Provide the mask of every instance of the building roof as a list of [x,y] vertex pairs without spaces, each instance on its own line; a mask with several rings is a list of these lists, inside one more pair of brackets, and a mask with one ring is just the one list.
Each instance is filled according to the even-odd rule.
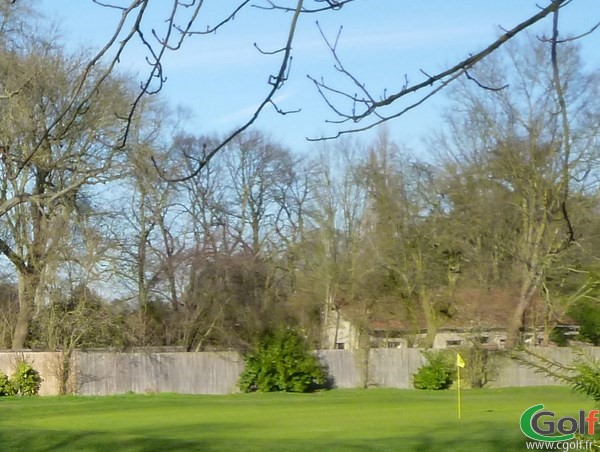
[[[518,302],[519,295],[516,289],[499,289],[485,290],[474,288],[463,289],[455,291],[452,297],[439,293],[434,293],[432,299],[438,318],[440,331],[447,330],[463,331],[476,329],[495,330],[505,330],[510,322]],[[397,298],[388,297],[369,304],[353,303],[343,300],[336,302],[336,307],[351,323],[364,323],[368,320],[369,330],[376,332],[396,331],[409,332],[424,331],[427,327],[425,316],[419,303],[411,303]],[[538,296],[525,313],[525,327],[543,327],[546,313],[544,302]],[[574,321],[564,316],[556,316],[551,320],[564,325],[573,325]]]

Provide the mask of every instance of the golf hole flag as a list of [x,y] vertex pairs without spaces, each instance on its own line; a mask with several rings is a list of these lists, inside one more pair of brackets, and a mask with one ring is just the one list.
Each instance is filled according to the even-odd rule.
[[459,353],[458,352],[456,356],[457,376],[457,384],[458,406],[458,419],[462,418],[461,417],[461,394],[460,392],[461,388],[460,386],[461,382],[460,373],[460,369],[465,367],[465,363],[463,359]]

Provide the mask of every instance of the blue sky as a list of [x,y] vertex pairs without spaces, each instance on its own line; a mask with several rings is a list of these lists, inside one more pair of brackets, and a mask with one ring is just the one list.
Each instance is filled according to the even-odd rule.
[[[290,80],[277,96],[279,106],[284,109],[303,109],[299,114],[281,116],[267,110],[256,125],[287,146],[301,150],[311,149],[305,138],[334,133],[339,127],[325,124],[325,119],[337,119],[327,108],[306,76],[323,77],[334,85],[343,87],[345,82],[333,71],[333,61],[316,27],[317,18],[328,36],[335,36],[340,25],[344,27],[339,46],[339,53],[347,67],[376,94],[397,90],[406,75],[412,83],[422,80],[421,68],[428,73],[435,73],[481,49],[500,34],[499,26],[510,28],[539,11],[535,1],[525,0],[486,1],[480,0],[447,1],[358,0],[339,11],[302,17],[294,46],[294,58]],[[252,46],[255,41],[264,50],[279,48],[284,40],[291,15],[274,11],[264,11],[251,8],[237,16],[235,20],[214,35],[194,37],[187,41],[182,49],[169,55],[164,64],[168,80],[162,94],[170,103],[188,108],[192,115],[185,128],[195,133],[224,133],[245,121],[268,90],[267,79],[278,68],[279,58],[262,55]],[[44,15],[58,23],[64,36],[72,46],[82,45],[97,47],[105,41],[118,18],[118,11],[100,8],[89,0],[37,0]],[[388,125],[392,136],[417,152],[422,150],[421,139],[432,130],[440,127],[444,98],[440,97]],[[561,12],[563,20],[560,31],[564,34],[580,34],[600,20],[599,0],[575,0]],[[135,79],[140,81],[147,68],[139,48],[132,47],[123,60],[122,68],[133,72]],[[198,25],[212,24],[223,6],[238,4],[233,0],[206,0],[206,13],[198,18]],[[591,65],[597,65],[600,42],[600,31],[582,41],[584,59]],[[153,26],[160,28],[164,10],[152,11]],[[550,18],[533,30],[537,33],[550,30]],[[154,1],[156,8],[172,2]],[[282,4],[294,5],[293,1],[281,0]],[[546,6],[547,1],[537,2]]]

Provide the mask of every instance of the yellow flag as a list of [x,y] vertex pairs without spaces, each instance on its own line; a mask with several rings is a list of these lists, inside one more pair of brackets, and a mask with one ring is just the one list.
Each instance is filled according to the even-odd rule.
[[462,357],[457,352],[456,365],[458,367],[463,368],[465,367],[465,363]]

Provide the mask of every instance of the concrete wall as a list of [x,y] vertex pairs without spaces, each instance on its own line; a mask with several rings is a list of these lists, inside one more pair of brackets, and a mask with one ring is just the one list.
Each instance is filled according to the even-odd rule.
[[[173,392],[195,394],[224,394],[236,392],[239,375],[243,369],[243,360],[236,352],[162,353],[76,352],[73,359],[76,392],[83,395],[103,395],[133,392],[140,393],[163,392]],[[412,389],[412,376],[425,361],[419,349],[371,349],[367,362],[364,352],[353,350],[328,350],[315,352],[327,367],[335,388],[360,388],[366,386]],[[44,380],[41,387],[41,395],[58,394],[57,370],[60,354],[47,352],[32,352],[16,353],[0,353],[0,371],[11,375],[16,362],[23,359],[32,364]],[[560,383],[506,357],[498,357],[497,362],[497,374],[495,379],[489,383],[489,387],[531,386],[536,385],[556,385]],[[572,350],[567,348],[535,348],[536,352],[566,364],[570,363],[575,356]],[[600,360],[600,348],[588,348],[589,353]]]

